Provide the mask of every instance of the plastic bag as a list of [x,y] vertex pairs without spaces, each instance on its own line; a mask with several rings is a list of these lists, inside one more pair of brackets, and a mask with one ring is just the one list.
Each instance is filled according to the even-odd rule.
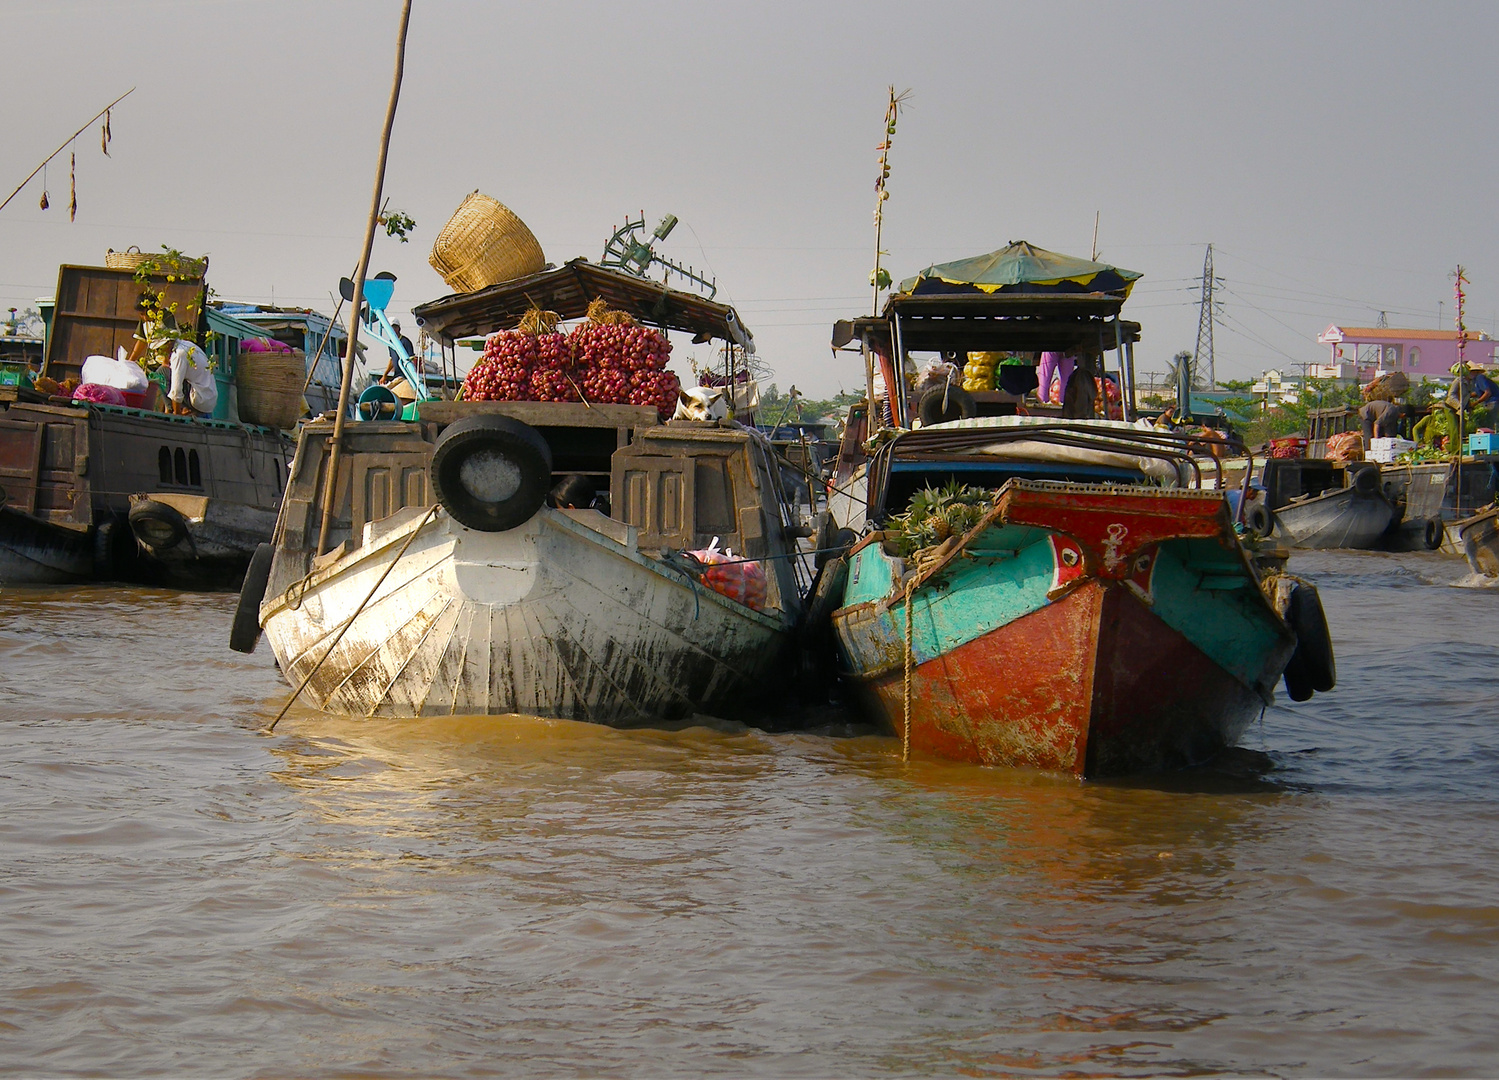
[[117,359],[102,355],[91,355],[84,360],[81,373],[81,384],[105,386],[132,393],[143,393],[148,387],[148,378],[145,371],[137,364],[123,357]]
[[714,538],[709,548],[686,552],[704,566],[701,582],[716,592],[757,611],[764,611],[767,592],[767,578],[763,563],[738,559],[730,550],[718,551],[718,537]]
[[127,404],[123,392],[115,387],[94,383],[84,383],[75,388],[71,400],[123,406]]

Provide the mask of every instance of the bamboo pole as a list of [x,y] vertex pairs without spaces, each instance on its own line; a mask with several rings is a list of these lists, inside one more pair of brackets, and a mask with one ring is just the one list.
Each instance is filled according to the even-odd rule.
[[134,91],[135,87],[132,88],[99,111],[85,123],[40,163],[0,205],[0,211],[53,159],[65,149],[95,121],[106,114],[117,104]]
[[358,328],[364,288],[375,232],[378,224],[389,145],[403,77],[404,55],[412,0],[404,0],[397,39],[395,66],[389,103],[382,133],[373,193],[363,247],[354,283],[350,325],[346,346],[338,408],[324,482],[325,486],[316,554],[321,555],[325,550],[332,519],[337,488],[339,462],[357,351]]

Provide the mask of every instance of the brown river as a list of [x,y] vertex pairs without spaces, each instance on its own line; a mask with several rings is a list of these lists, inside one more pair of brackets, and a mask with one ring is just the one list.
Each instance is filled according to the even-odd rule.
[[247,658],[225,648],[234,597],[128,589],[4,590],[0,614],[0,1074],[32,1076],[484,1076],[1493,1075],[1499,1072],[1499,725],[1493,644],[1499,641],[1499,590],[1476,587],[1462,563],[1438,555],[1297,555],[1291,569],[1319,581],[1337,646],[1340,686],[1325,698],[1270,708],[1229,761],[1197,772],[1115,785],[941,763],[900,764],[897,741],[838,727],[776,736],[722,725],[630,732],[513,717],[368,723],[294,709],[271,736],[260,731],[289,695],[266,646]]

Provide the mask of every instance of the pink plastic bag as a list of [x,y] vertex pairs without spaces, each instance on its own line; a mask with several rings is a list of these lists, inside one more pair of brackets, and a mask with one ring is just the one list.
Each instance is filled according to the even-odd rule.
[[709,548],[686,553],[705,566],[701,579],[704,585],[725,596],[757,611],[764,611],[767,592],[766,572],[762,563],[737,559],[730,550],[718,551],[716,536]]
[[95,383],[85,383],[78,386],[73,393],[71,400],[123,406],[127,404],[124,394],[120,390],[113,387]]

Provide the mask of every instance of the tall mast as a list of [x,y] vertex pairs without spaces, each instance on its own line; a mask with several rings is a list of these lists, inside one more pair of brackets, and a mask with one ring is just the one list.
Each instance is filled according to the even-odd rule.
[[889,272],[882,267],[881,260],[884,253],[882,249],[883,204],[890,197],[885,186],[890,174],[889,152],[896,129],[900,109],[909,94],[909,90],[898,94],[891,84],[885,117],[885,133],[883,141],[878,145],[880,172],[875,184],[876,198],[874,221],[876,231],[874,265],[870,278],[873,293],[872,314],[879,315],[879,294],[881,290],[889,288],[892,282]]
[[373,192],[361,256],[356,273],[351,304],[351,316],[346,344],[338,408],[331,440],[328,469],[316,552],[321,555],[325,550],[334,510],[340,452],[349,403],[354,365],[356,360],[359,321],[363,303],[363,291],[379,215],[390,140],[402,82],[406,41],[412,0],[404,0],[399,25],[393,81],[381,139]]

